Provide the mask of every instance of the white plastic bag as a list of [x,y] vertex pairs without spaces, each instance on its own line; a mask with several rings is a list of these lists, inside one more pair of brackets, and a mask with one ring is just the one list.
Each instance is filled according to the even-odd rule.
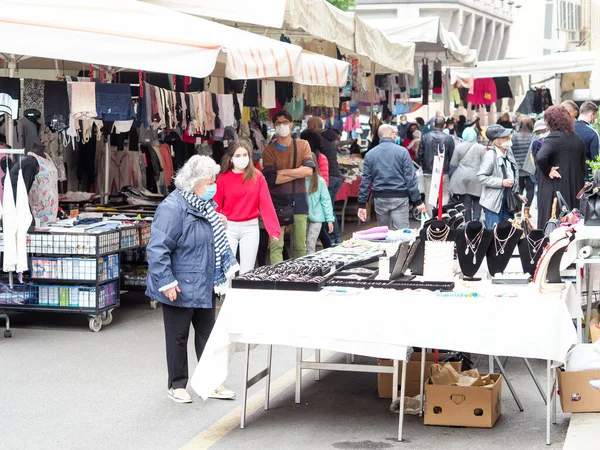
[[598,341],[594,344],[579,344],[574,347],[568,352],[566,360],[566,371],[570,372],[574,372],[596,370],[600,370],[600,341]]

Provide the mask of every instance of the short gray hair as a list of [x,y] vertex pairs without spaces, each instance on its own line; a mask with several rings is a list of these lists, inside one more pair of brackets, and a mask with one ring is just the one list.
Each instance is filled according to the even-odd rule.
[[193,155],[177,173],[174,180],[175,187],[179,190],[185,192],[193,193],[196,186],[202,182],[208,180],[212,180],[220,172],[220,167],[215,163],[213,159],[207,156]]
[[397,130],[394,126],[387,124],[381,124],[379,128],[378,133],[379,139],[387,137],[392,133],[397,132]]

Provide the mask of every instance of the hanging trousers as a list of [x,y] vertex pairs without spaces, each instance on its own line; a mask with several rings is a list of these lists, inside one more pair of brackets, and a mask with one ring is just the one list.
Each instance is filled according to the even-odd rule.
[[187,347],[191,323],[194,328],[194,339],[196,355],[199,361],[215,322],[215,307],[217,299],[213,294],[213,308],[188,308],[172,306],[162,303],[165,332],[168,375],[168,388],[186,388],[189,379],[188,366],[188,354]]

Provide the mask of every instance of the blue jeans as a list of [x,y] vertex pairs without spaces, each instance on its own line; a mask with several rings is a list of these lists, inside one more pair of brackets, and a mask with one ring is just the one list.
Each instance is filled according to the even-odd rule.
[[501,209],[499,213],[495,213],[489,210],[484,207],[483,208],[485,215],[486,228],[491,229],[500,222],[511,219],[515,216],[513,214],[507,211],[504,201],[503,200]]
[[[337,177],[330,177],[328,189],[331,197],[332,206],[335,207],[335,199],[339,190],[341,187],[343,182],[341,178]],[[341,239],[339,225],[334,213],[335,220],[334,223],[334,232],[330,234],[331,241],[336,244],[341,243]]]

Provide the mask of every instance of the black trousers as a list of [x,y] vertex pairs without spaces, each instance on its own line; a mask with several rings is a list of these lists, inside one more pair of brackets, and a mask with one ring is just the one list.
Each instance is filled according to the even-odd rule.
[[480,220],[481,216],[481,207],[479,203],[480,197],[473,196],[468,194],[460,195],[460,197],[465,207],[464,217],[465,215],[465,223],[473,220]]
[[534,183],[530,176],[519,176],[519,192],[522,196],[524,190],[526,190],[527,205],[526,206],[530,207],[533,201],[534,197],[534,192],[535,190]]
[[165,332],[168,375],[168,388],[186,388],[189,379],[188,368],[188,355],[187,346],[191,323],[194,328],[194,339],[196,355],[199,361],[215,322],[215,308],[217,300],[213,294],[213,308],[187,308],[170,306],[164,303],[162,304]]

